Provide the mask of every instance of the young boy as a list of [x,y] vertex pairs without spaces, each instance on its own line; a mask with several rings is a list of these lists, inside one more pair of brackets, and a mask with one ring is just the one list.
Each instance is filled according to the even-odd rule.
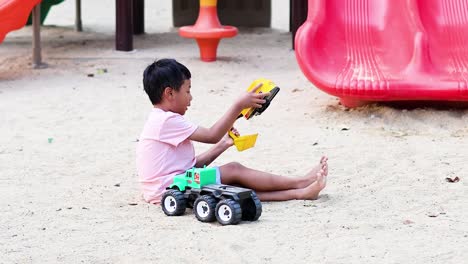
[[[142,184],[144,200],[151,203],[159,203],[162,195],[167,187],[171,184],[174,176],[183,173],[189,168],[207,166],[226,150],[233,145],[233,141],[227,134],[232,127],[242,109],[252,107],[259,108],[265,102],[264,98],[268,93],[255,93],[261,84],[252,91],[243,93],[217,122],[208,128],[198,126],[189,122],[183,117],[189,106],[192,99],[190,92],[191,84],[191,73],[186,67],[173,59],[162,59],[153,63],[146,68],[143,75],[144,89],[154,107],[151,112],[141,134],[136,153],[136,160],[137,170]],[[325,186],[328,172],[327,157],[322,157],[318,165],[302,177],[289,177],[277,175],[248,168],[237,162],[233,162],[217,167],[217,181],[224,184],[241,186],[255,190],[259,198],[264,201],[281,201],[295,199],[317,199],[319,193]],[[192,141],[214,144],[213,148],[195,157]]]

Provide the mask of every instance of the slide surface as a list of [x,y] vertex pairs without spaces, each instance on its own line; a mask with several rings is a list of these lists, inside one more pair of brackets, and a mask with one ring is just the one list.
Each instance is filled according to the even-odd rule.
[[4,41],[5,36],[8,32],[22,28],[25,25],[29,15],[33,7],[42,0],[0,0],[0,43]]
[[307,78],[320,89],[341,99],[342,103],[350,107],[358,106],[370,101],[426,100],[449,101],[468,101],[468,0],[309,0],[307,21],[297,31],[295,42],[296,58],[301,69]]

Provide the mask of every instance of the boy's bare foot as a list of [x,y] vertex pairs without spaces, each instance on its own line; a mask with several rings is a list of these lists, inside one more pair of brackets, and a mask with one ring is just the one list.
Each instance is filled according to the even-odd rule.
[[326,156],[322,156],[318,165],[317,165],[308,172],[305,176],[305,177],[307,180],[308,185],[316,181],[317,177],[317,173],[321,171],[319,170],[323,170],[322,174],[326,177],[328,174],[328,162],[327,164],[328,159]]
[[313,200],[317,199],[320,192],[322,190],[326,187],[327,176],[324,175],[324,170],[320,170],[316,175],[316,181],[304,188],[298,190],[298,199],[303,200]]

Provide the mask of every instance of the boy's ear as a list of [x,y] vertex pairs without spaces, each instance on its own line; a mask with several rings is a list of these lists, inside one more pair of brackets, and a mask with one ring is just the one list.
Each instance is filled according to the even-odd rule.
[[167,87],[164,89],[163,96],[166,98],[171,98],[173,94],[173,89],[171,87]]

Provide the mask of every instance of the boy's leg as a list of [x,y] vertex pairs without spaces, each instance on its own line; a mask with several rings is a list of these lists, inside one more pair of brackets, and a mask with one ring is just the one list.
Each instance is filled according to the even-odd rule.
[[302,200],[313,200],[317,199],[319,194],[321,190],[325,188],[326,184],[326,177],[323,173],[323,169],[317,173],[317,180],[308,186],[304,188],[300,189],[294,189],[278,191],[264,192],[257,192],[259,199],[263,201],[278,201],[295,200],[293,199]]
[[327,177],[328,168],[326,156],[322,158],[319,164],[303,177],[290,177],[278,175],[252,169],[244,166],[236,162],[229,163],[219,167],[221,175],[221,182],[225,184],[238,185],[255,190],[257,192],[266,192],[305,188],[312,184],[317,178],[317,172],[322,171],[323,176]]

